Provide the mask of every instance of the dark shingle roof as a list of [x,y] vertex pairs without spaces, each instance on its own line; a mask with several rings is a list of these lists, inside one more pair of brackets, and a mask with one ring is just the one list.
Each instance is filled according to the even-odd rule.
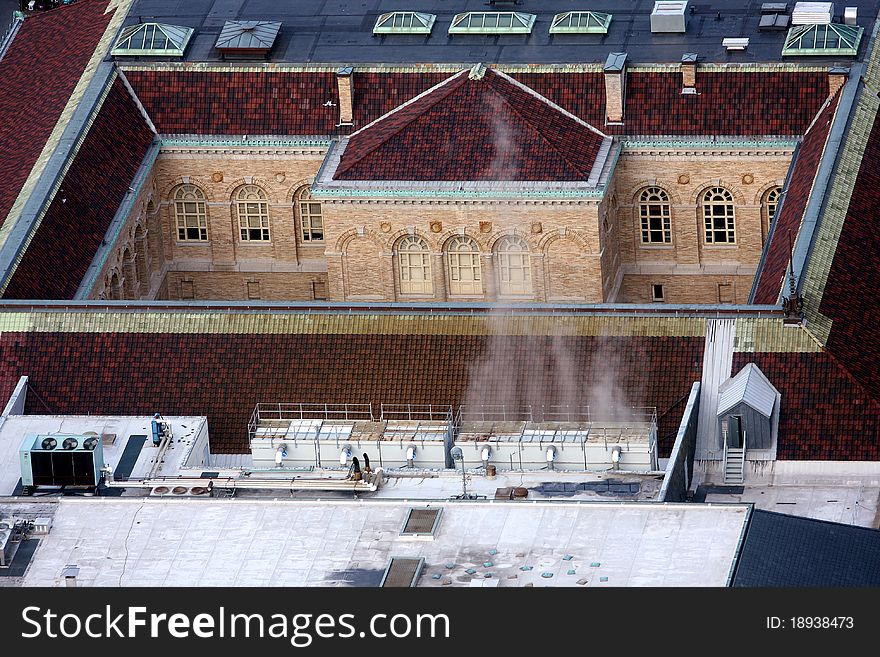
[[504,75],[490,69],[480,78],[472,79],[467,71],[462,71],[411,102],[352,135],[334,177],[343,180],[488,180],[583,181],[589,178],[605,136]]
[[871,529],[757,510],[753,510],[731,582],[734,587],[873,587],[880,586],[880,531]]

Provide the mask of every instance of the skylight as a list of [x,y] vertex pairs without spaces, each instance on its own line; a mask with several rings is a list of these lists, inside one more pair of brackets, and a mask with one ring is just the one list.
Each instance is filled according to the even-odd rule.
[[804,56],[815,55],[826,56],[830,55],[857,56],[859,44],[864,31],[863,27],[852,25],[830,23],[832,24],[821,24],[801,25],[793,27],[789,30],[782,52],[782,56]]
[[554,18],[549,31],[551,34],[560,33],[598,33],[603,34],[607,32],[612,19],[612,14],[589,11],[570,11],[556,14]]
[[517,12],[467,12],[455,15],[448,32],[452,34],[530,34],[537,17],[533,14]]
[[430,34],[436,18],[435,14],[416,12],[399,11],[386,13],[379,16],[373,29],[373,34]]
[[187,45],[194,32],[193,28],[156,23],[144,23],[124,27],[111,52],[115,56],[158,56],[183,57]]

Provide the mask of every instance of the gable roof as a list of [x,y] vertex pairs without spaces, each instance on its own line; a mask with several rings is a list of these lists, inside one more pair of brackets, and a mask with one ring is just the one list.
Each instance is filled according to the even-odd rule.
[[591,175],[605,135],[504,74],[490,69],[476,72],[462,71],[353,134],[350,138],[334,175],[336,180],[470,180],[585,181]]
[[76,3],[26,17],[0,62],[0,181],[0,227],[4,226],[16,201],[38,162],[70,99],[103,37],[119,3],[111,0],[82,0]]
[[768,419],[770,418],[779,393],[766,377],[754,363],[749,363],[744,367],[733,377],[724,382],[719,388],[718,416],[723,415],[741,403],[745,403]]

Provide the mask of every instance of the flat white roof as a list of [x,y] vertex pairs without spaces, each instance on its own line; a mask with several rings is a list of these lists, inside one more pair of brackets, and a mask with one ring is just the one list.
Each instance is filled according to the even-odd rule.
[[[153,464],[158,450],[152,445],[150,417],[35,415],[11,415],[0,419],[0,496],[8,496],[12,494],[21,476],[19,450],[26,434],[82,434],[89,431],[99,434],[116,434],[115,443],[103,447],[104,461],[115,470],[125,448],[129,437],[133,435],[146,435],[147,439],[132,471],[131,478],[146,476]],[[170,443],[158,474],[172,476],[179,473],[200,430],[206,421],[204,417],[164,417],[171,423],[174,440]]]
[[418,586],[467,586],[489,573],[503,586],[725,586],[747,516],[747,505],[717,505],[637,503],[487,502],[450,502],[430,505],[443,508],[435,540],[417,540],[398,536],[410,508],[427,505],[400,501],[307,501],[134,498],[62,498],[58,503],[50,533],[41,540],[24,580],[24,586],[60,586],[62,569],[71,563],[79,567],[78,586],[327,586],[378,585],[390,557],[425,557],[425,567]]

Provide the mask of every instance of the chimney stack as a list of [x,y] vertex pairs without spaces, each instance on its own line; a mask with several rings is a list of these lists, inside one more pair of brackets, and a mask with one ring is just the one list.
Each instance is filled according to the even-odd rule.
[[353,100],[352,79],[353,67],[342,67],[337,70],[337,82],[339,101],[339,126],[351,126],[353,123]]
[[619,124],[623,122],[624,118],[625,90],[625,69],[627,53],[610,53],[604,66],[605,89],[606,95],[606,124]]
[[847,80],[850,72],[849,67],[843,66],[834,66],[829,69],[829,96],[833,96],[839,89],[843,87]]
[[682,94],[696,94],[696,74],[698,55],[695,53],[684,53],[681,59],[682,87]]

